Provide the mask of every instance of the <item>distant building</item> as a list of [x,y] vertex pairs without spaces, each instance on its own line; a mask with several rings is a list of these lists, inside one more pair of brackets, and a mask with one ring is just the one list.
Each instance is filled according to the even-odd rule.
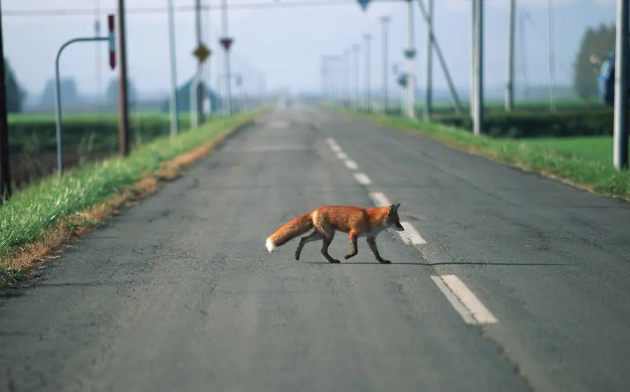
[[[191,78],[177,90],[177,112],[189,112],[191,107],[190,95],[191,85],[194,79],[195,78]],[[207,93],[206,97],[206,101],[204,104],[204,111],[207,113],[215,113],[221,109],[221,100],[218,94],[213,90],[208,88],[207,84],[202,81],[199,85],[203,85],[204,89]],[[161,110],[165,112],[170,111],[170,96],[163,102]]]

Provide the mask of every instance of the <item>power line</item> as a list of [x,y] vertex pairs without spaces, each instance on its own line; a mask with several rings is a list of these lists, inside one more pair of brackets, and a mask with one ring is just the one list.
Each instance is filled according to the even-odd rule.
[[[278,0],[272,3],[239,3],[228,6],[228,10],[266,9],[327,6],[356,6],[356,0],[308,0],[298,1],[294,0],[290,2]],[[93,15],[94,11],[90,9],[46,9],[44,10],[7,10],[3,12],[3,16],[20,17],[38,17],[61,16],[82,16]],[[168,9],[164,7],[145,7],[141,8],[126,8],[126,14],[158,14],[167,13]],[[195,6],[180,6],[172,8],[174,12],[195,12]],[[207,5],[203,5],[202,10],[206,11],[221,10],[221,6]],[[376,3],[402,3],[404,0],[372,0]],[[106,13],[115,13],[114,9],[101,9]]]

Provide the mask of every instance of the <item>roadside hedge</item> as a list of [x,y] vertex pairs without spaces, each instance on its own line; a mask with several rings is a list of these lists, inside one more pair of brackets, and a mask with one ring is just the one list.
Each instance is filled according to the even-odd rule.
[[[554,113],[541,111],[505,113],[490,111],[484,115],[484,135],[496,138],[529,138],[552,137],[601,136],[608,136],[613,134],[614,114],[612,109],[604,108],[597,109],[567,110],[559,111]],[[472,132],[473,124],[469,116],[460,116],[452,114],[434,116],[433,120],[439,123],[452,126]]]
[[[62,143],[64,150],[75,151],[80,148],[103,152],[118,151],[118,133],[119,125],[117,116],[108,115],[101,118],[82,116],[63,118]],[[56,123],[54,117],[39,118],[35,117],[27,119],[19,119],[9,120],[10,153],[23,153],[27,154],[50,151],[56,151]],[[129,123],[130,140],[132,144],[148,142],[158,137],[168,135],[170,131],[170,122],[167,116],[130,116]],[[180,120],[180,129],[187,129],[190,121]]]

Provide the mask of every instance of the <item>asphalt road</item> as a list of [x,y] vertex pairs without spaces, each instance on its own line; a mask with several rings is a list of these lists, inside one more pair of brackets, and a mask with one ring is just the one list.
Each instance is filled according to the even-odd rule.
[[[114,219],[110,225],[82,237],[75,247],[50,263],[43,276],[30,287],[12,292],[0,307],[0,391],[262,391],[620,391],[630,386],[630,245],[628,204],[591,194],[530,174],[448,149],[422,137],[385,129],[318,109],[299,105],[267,114],[181,178]],[[380,253],[394,264],[379,265],[361,238],[357,257],[333,266],[319,253],[320,243],[306,244],[300,261],[293,260],[296,240],[267,255],[264,239],[288,219],[322,204],[372,205],[398,201],[408,243],[391,229],[377,237]],[[350,249],[347,237],[340,232],[330,248],[331,255],[339,259]]]

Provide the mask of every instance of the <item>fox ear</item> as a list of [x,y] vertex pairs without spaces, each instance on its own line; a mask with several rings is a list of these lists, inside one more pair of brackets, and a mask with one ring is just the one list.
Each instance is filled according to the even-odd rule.
[[397,212],[398,209],[400,205],[400,203],[396,204],[392,204],[390,207],[390,211],[393,213],[393,212]]

